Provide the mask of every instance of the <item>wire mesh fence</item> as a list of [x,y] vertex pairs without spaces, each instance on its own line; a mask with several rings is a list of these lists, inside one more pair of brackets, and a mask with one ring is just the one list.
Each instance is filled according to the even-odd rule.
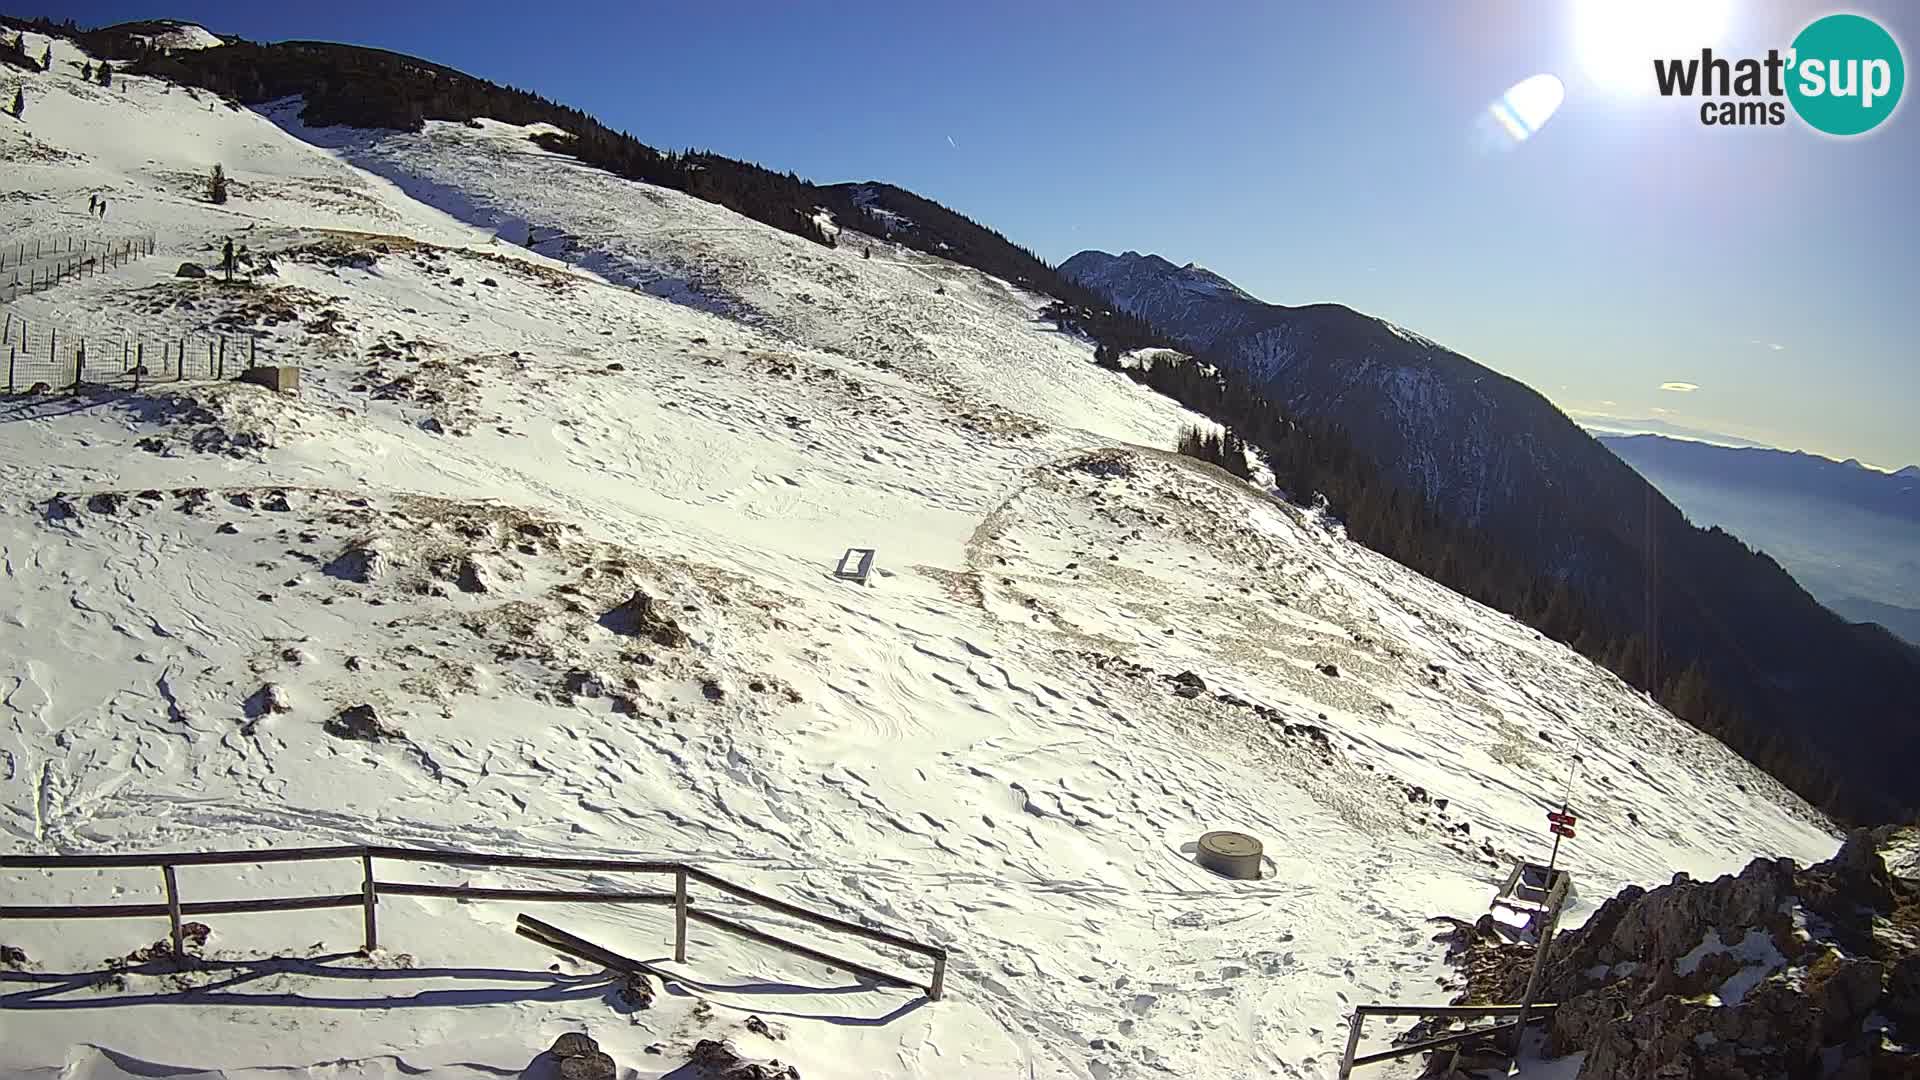
[[99,239],[69,236],[55,240],[16,241],[0,246],[0,302],[10,301],[19,296],[39,292],[84,277],[100,274],[155,252],[155,238],[148,236]]
[[3,388],[6,396],[74,392],[92,385],[136,390],[155,383],[232,378],[251,367],[273,364],[272,354],[259,348],[257,338],[201,333],[161,337],[153,334],[77,335],[46,324],[33,324],[10,313],[0,313],[0,354],[4,354]]

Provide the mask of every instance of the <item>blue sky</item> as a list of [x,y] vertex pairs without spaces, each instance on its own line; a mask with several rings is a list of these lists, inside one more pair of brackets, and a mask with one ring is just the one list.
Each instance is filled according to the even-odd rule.
[[[412,53],[583,108],[659,147],[706,147],[823,181],[885,179],[981,219],[1056,263],[1082,248],[1149,251],[1212,268],[1273,303],[1337,301],[1406,325],[1533,385],[1571,412],[1646,418],[1891,466],[1920,462],[1920,198],[1920,107],[1909,101],[1874,133],[1847,141],[1820,136],[1790,117],[1785,127],[1703,128],[1696,102],[1659,98],[1598,74],[1605,39],[1635,81],[1646,50],[1762,56],[1832,5],[1709,0],[1730,9],[1704,42],[1677,16],[1586,21],[1577,4],[1519,0],[1291,5],[1240,3],[705,4],[364,2],[297,4],[71,0],[46,13],[90,23],[177,16],[257,40],[315,37]],[[1509,86],[1540,72],[1565,81],[1566,102],[1530,141],[1489,148],[1483,110]],[[1893,0],[1859,0],[1844,7],[1879,19],[1916,59],[1920,8]]]

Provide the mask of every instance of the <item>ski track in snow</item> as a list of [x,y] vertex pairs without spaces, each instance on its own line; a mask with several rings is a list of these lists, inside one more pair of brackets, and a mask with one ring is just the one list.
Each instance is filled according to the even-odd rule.
[[[285,969],[213,994],[207,976],[130,975],[121,990],[0,988],[1,1069],[30,1076],[514,1074],[559,1032],[586,1026],[637,1076],[665,1076],[704,1034],[798,1065],[804,1076],[1333,1076],[1352,1003],[1451,997],[1430,915],[1477,916],[1513,856],[1544,854],[1543,819],[1579,752],[1578,916],[1623,885],[1732,871],[1763,852],[1825,858],[1834,837],[1777,785],[1569,651],[1346,540],[1336,525],[1158,448],[1198,418],[1090,362],[1089,347],[1040,321],[1041,300],[969,270],[850,233],[831,251],[669,191],[640,187],[537,149],[519,127],[433,123],[420,135],[304,129],[294,103],[255,114],[133,76],[106,90],[55,75],[31,77],[29,123],[0,128],[14,194],[0,205],[0,237],[156,233],[158,256],[8,305],[15,318],[101,341],[196,332],[261,296],[285,299],[295,318],[243,321],[305,370],[299,399],[206,383],[0,405],[0,831],[13,852],[141,851],[364,842],[689,860],[812,908],[950,946],[949,999],[932,1005],[696,928],[689,963],[652,1011],[618,1017],[606,992],[511,937],[512,905],[384,898],[382,979],[356,959],[358,912],[212,919],[214,957],[301,955],[352,968],[350,980]],[[143,921],[0,926],[42,972],[86,972],[161,933]],[[183,870],[189,898],[358,889],[338,865]],[[542,916],[644,958],[667,952],[671,921],[655,909],[562,905]],[[8,874],[18,903],[153,901],[157,882],[108,872]],[[1215,827],[1248,830],[1267,846],[1261,881],[1225,882],[1192,863],[1191,844]],[[248,291],[172,279],[181,259],[209,262],[226,234],[278,266]],[[637,587],[682,625],[685,645],[636,644],[594,620]],[[322,720],[366,701],[400,734],[371,744],[326,735]],[[400,868],[396,875],[473,884],[579,883],[579,875]],[[870,588],[834,580],[830,567],[851,544],[880,551]],[[215,160],[234,176],[236,199],[217,208],[194,195]],[[363,583],[333,569],[342,553],[373,550],[385,561]],[[268,681],[290,695],[291,712],[259,715],[247,701]],[[888,968],[924,969],[860,944],[819,941]],[[743,908],[747,922],[818,941],[817,931]],[[561,686],[571,671],[594,676],[632,702]],[[785,1026],[785,1042],[742,1033],[749,1012]],[[487,591],[466,592],[447,566],[478,565]],[[201,996],[116,1009],[102,1001],[179,992]],[[502,244],[528,223],[573,239]],[[317,244],[368,250],[371,264],[331,259]],[[109,222],[84,216],[88,191],[111,198]],[[1174,695],[1182,671],[1206,690]]]

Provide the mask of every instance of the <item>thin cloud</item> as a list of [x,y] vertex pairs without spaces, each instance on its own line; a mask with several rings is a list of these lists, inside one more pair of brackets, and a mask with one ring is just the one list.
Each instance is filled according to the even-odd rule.
[[951,147],[957,148],[957,144],[951,135],[947,135],[946,139]]
[[1616,407],[1618,403],[1613,400],[1603,400],[1599,403],[1604,407]]
[[1659,388],[1661,391],[1679,393],[1691,393],[1699,390],[1699,385],[1688,382],[1672,381],[1661,384]]
[[1759,339],[1749,339],[1748,343],[1757,346],[1762,346],[1773,351],[1783,351],[1787,348],[1784,344],[1773,342],[1764,342]]
[[1654,407],[1649,411],[1653,414],[1658,415],[1668,415],[1672,414],[1672,410],[1661,407]]

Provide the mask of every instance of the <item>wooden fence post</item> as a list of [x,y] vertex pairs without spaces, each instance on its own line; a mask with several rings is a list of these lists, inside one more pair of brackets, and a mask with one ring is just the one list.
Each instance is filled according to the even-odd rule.
[[929,984],[928,997],[930,1001],[940,1001],[944,992],[944,980],[947,963],[947,955],[944,949],[936,959],[934,970]]
[[684,867],[676,869],[675,892],[675,962],[683,964],[687,962],[687,913],[688,909],[687,886],[687,873]]
[[248,370],[252,370],[255,366],[257,350],[257,338],[249,338]]
[[57,328],[50,330],[48,360],[50,365],[54,362],[57,339]]
[[9,346],[9,355],[7,381],[7,392],[10,397],[14,391],[14,378],[16,354],[14,347]]
[[170,923],[172,947],[174,958],[177,963],[185,964],[185,957],[180,905],[174,866],[169,864],[162,867]]
[[372,853],[362,853],[364,878],[363,883],[363,894],[364,948],[366,953],[370,955],[377,949],[376,908],[377,900]]
[[75,365],[75,377],[72,387],[72,393],[77,395],[80,391],[83,373],[85,356],[85,340],[83,337],[76,352]]
[[141,376],[144,370],[144,341],[137,344],[135,355],[134,382],[134,391],[138,391],[140,387]]
[[224,360],[226,337],[223,335],[219,340],[219,357],[216,378],[224,380]]

